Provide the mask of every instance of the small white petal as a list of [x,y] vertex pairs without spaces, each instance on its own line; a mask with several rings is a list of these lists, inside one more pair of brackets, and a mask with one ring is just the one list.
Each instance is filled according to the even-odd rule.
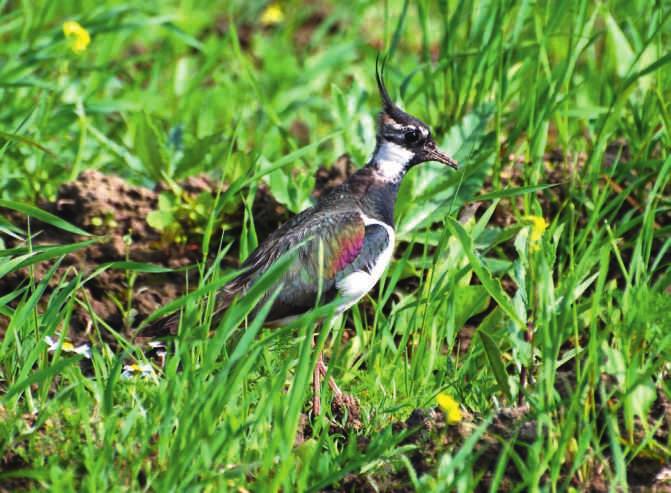
[[91,352],[90,347],[88,344],[84,344],[74,348],[74,352],[78,354],[82,355],[88,359],[91,359]]

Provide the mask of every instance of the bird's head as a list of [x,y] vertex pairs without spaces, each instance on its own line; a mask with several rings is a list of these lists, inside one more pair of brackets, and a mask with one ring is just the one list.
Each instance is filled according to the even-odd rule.
[[458,165],[456,161],[448,155],[437,148],[432,136],[429,126],[417,118],[405,112],[393,103],[385,87],[381,70],[379,65],[376,61],[376,76],[383,107],[379,117],[376,149],[372,162],[384,176],[391,180],[400,179],[409,168],[417,164],[430,161],[436,161],[457,169]]

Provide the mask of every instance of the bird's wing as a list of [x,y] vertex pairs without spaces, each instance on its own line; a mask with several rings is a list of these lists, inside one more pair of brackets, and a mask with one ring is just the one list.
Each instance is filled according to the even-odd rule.
[[[363,271],[370,274],[381,252],[388,247],[390,238],[384,227],[377,224],[365,225],[362,213],[358,210],[324,211],[309,209],[290,220],[263,241],[242,265],[243,272],[218,292],[215,313],[215,319],[221,316],[235,298],[242,295],[282,255],[293,250],[295,254],[294,260],[278,281],[283,286],[275,300],[267,318],[267,322],[275,322],[301,314],[315,307],[318,303],[331,301],[338,293],[337,282],[354,272]],[[160,323],[163,331],[175,333],[179,322],[179,313]],[[263,298],[257,306],[263,306]],[[321,293],[320,288],[320,271],[321,275]]]
[[[357,209],[319,211],[310,209],[293,218],[270,236],[255,250],[243,264],[244,272],[221,291],[218,301],[218,312],[223,311],[235,297],[241,294],[283,254],[293,249],[296,255],[295,259],[278,281],[283,285],[267,318],[268,322],[279,321],[306,312],[321,302],[329,302],[342,290],[339,282],[353,272],[360,271],[371,274],[381,253],[389,247],[391,239],[385,227],[378,224],[366,224],[363,214]],[[372,275],[370,282],[357,282],[354,291],[361,291],[354,299],[365,293],[376,281]],[[341,295],[350,295],[341,291]]]
[[244,272],[223,289],[218,301],[218,309],[225,309],[235,296],[244,293],[280,256],[293,250],[295,256],[289,268],[284,272],[279,281],[283,286],[274,303],[267,320],[277,320],[303,313],[317,305],[321,301],[330,301],[336,295],[335,284],[338,274],[348,267],[359,255],[364,246],[366,229],[361,213],[357,210],[329,211],[321,211],[310,209],[292,219],[266,239],[248,258],[243,265]]

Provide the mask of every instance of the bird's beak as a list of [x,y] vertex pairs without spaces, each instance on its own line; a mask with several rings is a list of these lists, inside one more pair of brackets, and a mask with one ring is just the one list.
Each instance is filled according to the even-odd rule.
[[434,161],[442,163],[451,167],[456,170],[459,168],[458,162],[451,157],[437,148],[433,142],[430,142],[425,145],[424,152],[425,150],[425,157],[427,161]]

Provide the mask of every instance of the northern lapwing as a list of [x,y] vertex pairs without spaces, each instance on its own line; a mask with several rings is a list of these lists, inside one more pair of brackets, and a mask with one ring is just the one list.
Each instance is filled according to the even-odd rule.
[[[293,250],[295,255],[290,266],[280,277],[281,288],[266,319],[266,326],[282,325],[322,303],[339,300],[338,311],[343,312],[357,302],[375,286],[392,259],[395,239],[394,208],[401,181],[410,168],[423,162],[436,161],[457,169],[456,161],[436,147],[429,126],[417,118],[403,111],[393,103],[384,85],[382,68],[376,61],[376,79],[382,102],[377,128],[376,147],[368,164],[356,172],[343,183],[321,198],[318,203],[293,217],[266,238],[242,265],[242,273],[218,293],[215,313],[219,315],[240,296],[283,255]],[[320,353],[313,375],[313,414],[319,414],[321,380],[327,370]],[[329,378],[329,384],[335,394],[343,395],[333,380]],[[174,324],[179,320],[174,318],[170,321]],[[258,306],[263,306],[263,298]]]

